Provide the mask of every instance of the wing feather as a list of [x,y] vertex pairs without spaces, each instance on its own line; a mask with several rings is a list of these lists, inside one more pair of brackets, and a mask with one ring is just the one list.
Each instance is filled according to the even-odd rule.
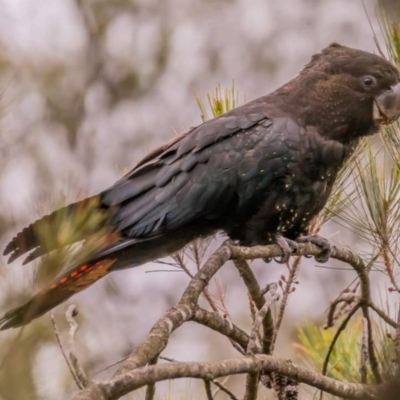
[[[258,113],[261,108],[260,102],[254,102],[254,106],[250,104],[241,107],[190,130],[183,135],[175,138],[165,145],[149,153],[137,166],[108,189],[93,198],[99,200],[99,208],[106,209],[112,206],[114,228],[127,238],[138,238],[143,239],[159,235],[160,233],[181,228],[200,218],[207,219],[216,218],[218,205],[226,205],[237,196],[235,185],[237,181],[237,166],[246,151],[256,144],[251,142],[246,148],[246,134],[260,128],[264,130],[271,126],[271,122],[262,112]],[[25,253],[31,252],[27,259],[29,261],[55,249],[57,244],[45,248],[38,238],[37,230],[50,226],[55,237],[62,228],[64,219],[70,213],[78,213],[81,202],[68,206],[40,219],[19,233],[6,247],[4,254],[11,254],[9,262]]]

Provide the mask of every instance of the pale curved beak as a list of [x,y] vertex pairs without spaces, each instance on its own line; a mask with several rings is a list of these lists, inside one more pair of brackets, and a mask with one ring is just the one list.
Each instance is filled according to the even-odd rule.
[[385,124],[386,125],[392,123],[397,120],[400,116],[400,83],[398,83],[389,90],[375,98],[374,107],[374,120],[381,124]]

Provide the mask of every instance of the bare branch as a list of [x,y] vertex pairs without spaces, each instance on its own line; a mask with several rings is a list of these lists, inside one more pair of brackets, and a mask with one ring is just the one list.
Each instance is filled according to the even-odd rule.
[[118,375],[123,373],[145,365],[156,356],[160,354],[167,344],[171,333],[185,322],[192,318],[200,295],[210,280],[214,275],[231,256],[231,250],[227,245],[223,245],[211,256],[199,272],[193,278],[184,292],[177,306],[170,309],[166,313],[152,328],[146,340],[137,348],[132,353],[121,366],[115,374]]
[[69,347],[70,345],[69,357],[70,363],[75,373],[77,379],[80,383],[80,389],[87,387],[89,385],[89,381],[83,369],[80,364],[76,355],[75,348],[75,336],[77,331],[79,327],[77,323],[74,318],[78,313],[77,309],[75,305],[70,305],[67,310],[65,316],[67,321],[69,325]]
[[[369,313],[368,305],[371,299],[370,284],[368,273],[368,269],[362,259],[357,255],[348,249],[343,248],[339,249],[333,246],[332,250],[331,257],[349,264],[356,272],[360,281],[362,309],[363,315],[368,321],[368,348],[370,365],[375,378],[376,382],[381,383],[381,377],[373,343],[372,328]],[[276,257],[281,255],[281,251],[278,246],[274,245],[268,246],[255,246],[250,248],[238,247],[231,247],[233,258],[242,258],[246,259],[261,258]],[[318,255],[322,252],[317,246],[307,243],[308,244],[299,245],[295,255]]]
[[246,378],[246,388],[245,393],[244,400],[256,400],[257,398],[258,392],[258,388],[260,372],[256,372],[254,373],[249,373]]
[[359,282],[352,288],[349,287],[342,291],[336,299],[331,302],[329,309],[326,322],[323,329],[327,329],[334,326],[335,322],[343,316],[347,314],[358,301],[359,303],[359,297],[357,294],[357,290],[359,286]]
[[379,369],[379,364],[375,353],[375,349],[373,337],[373,332],[372,325],[369,313],[369,309],[367,306],[363,306],[362,309],[363,315],[367,322],[367,337],[368,353],[368,357],[372,372],[377,383],[382,383],[382,378]]
[[[288,382],[302,382],[340,397],[355,399],[359,398],[370,399],[375,398],[372,387],[359,384],[342,383],[306,369],[296,366],[289,361],[262,354],[247,357],[208,363],[176,363],[145,366],[166,347],[171,333],[186,321],[193,320],[225,335],[241,350],[249,346],[249,338],[245,333],[217,314],[200,309],[197,304],[199,297],[215,274],[229,259],[233,260],[278,257],[282,255],[280,247],[274,245],[246,248],[224,243],[209,259],[192,279],[176,307],[171,308],[152,328],[146,340],[129,356],[112,380],[94,383],[73,398],[77,400],[90,400],[116,399],[133,390],[157,381],[182,377],[190,377],[210,381],[219,377],[240,373],[252,374],[253,388],[256,374],[272,374]],[[347,322],[358,308],[362,307],[364,315],[367,319],[370,291],[368,272],[362,259],[347,249],[338,249],[333,247],[332,257],[349,264],[358,274],[361,292],[360,301],[350,312],[347,318]],[[255,304],[267,315],[270,305],[265,301],[252,272],[247,263],[236,263]],[[298,245],[297,255],[319,255],[322,251],[317,246],[307,243]],[[368,326],[368,351],[372,369],[374,372],[373,362],[374,358],[372,336]],[[297,398],[297,389],[293,391],[291,383],[287,388],[293,398]]]
[[270,310],[271,305],[275,302],[279,300],[279,295],[276,291],[278,286],[275,282],[267,285],[265,289],[261,293],[261,294],[269,292],[270,294],[270,299],[266,300],[265,303],[257,313],[255,321],[251,331],[250,340],[247,349],[247,354],[254,355],[257,350],[256,342],[257,336],[257,332],[258,332],[262,322],[267,314]]
[[[258,311],[255,318],[253,326],[251,331],[250,340],[247,347],[246,353],[252,355],[256,354],[257,350],[257,346],[256,342],[258,335],[259,330],[262,323],[267,315],[271,315],[270,308],[273,303],[279,300],[279,295],[276,291],[278,286],[275,282],[267,285],[266,288],[259,293],[262,296],[269,291],[270,297]],[[246,381],[246,388],[244,400],[256,400],[257,398],[259,379],[259,372],[248,374]]]
[[[236,267],[248,290],[249,295],[259,311],[265,304],[265,299],[262,293],[261,294],[261,289],[253,273],[248,264],[245,260],[239,259],[234,259],[234,264]],[[264,318],[262,322],[263,326],[263,332],[262,345],[264,354],[270,354],[270,350],[274,331],[274,324],[272,316],[270,309],[268,311]]]
[[400,307],[399,307],[397,319],[397,324],[395,336],[395,342],[394,344],[396,356],[396,360],[399,370],[400,368]]
[[205,391],[207,399],[208,400],[214,400],[213,394],[212,392],[210,380],[204,380]]
[[[227,320],[223,318],[217,314],[208,311],[198,307],[195,311],[193,316],[191,320],[198,323],[208,327],[209,328],[220,333],[239,345],[243,350],[247,348],[249,341],[249,337],[246,332],[245,332]],[[262,351],[258,348],[257,353]]]
[[164,360],[170,362],[176,362],[177,360],[172,358],[163,356],[159,356],[158,358],[162,360]]
[[[150,383],[147,387],[145,396],[145,400],[153,400],[155,395],[156,387],[154,382],[152,383]],[[158,360],[158,357],[154,358],[149,364],[150,365],[156,365]]]
[[[230,399],[233,400],[238,400],[238,398],[228,389],[221,383],[215,380],[210,380],[210,382],[214,384],[219,390],[227,394]],[[168,357],[162,356],[161,356],[158,358],[169,362],[177,362],[177,360]],[[214,393],[214,397],[216,395],[215,391]],[[209,312],[205,310],[203,311],[205,311],[209,313]],[[211,313],[210,313],[210,314],[215,315]],[[227,379],[229,378],[228,376]]]
[[271,346],[271,353],[273,352],[274,348],[278,335],[279,330],[281,326],[288,301],[289,296],[293,291],[293,285],[297,276],[301,260],[301,257],[295,257],[294,261],[293,261],[291,267],[289,262],[288,264],[289,268],[289,275],[286,281],[285,288],[283,289],[283,293],[282,300],[280,305],[277,319],[275,327],[273,334]]
[[341,382],[324,376],[308,369],[298,366],[284,359],[267,355],[254,355],[256,356],[209,362],[176,362],[142,367],[130,372],[121,375],[107,382],[97,382],[73,396],[72,400],[105,400],[116,399],[132,391],[154,382],[171,379],[187,377],[209,380],[224,376],[246,373],[253,373],[262,371],[273,372],[286,376],[299,382],[304,383],[342,398],[351,399],[376,400],[376,390],[380,389],[380,385],[373,387],[367,385]]
[[[326,375],[329,362],[330,356],[338,339],[340,335],[346,327],[348,323],[357,310],[361,307],[361,303],[357,303],[353,308],[347,315],[345,319],[343,320],[335,334],[329,347],[323,363],[322,372],[323,375]],[[322,393],[321,396],[322,398]]]
[[367,320],[363,317],[362,324],[362,339],[361,348],[360,377],[360,382],[363,383],[367,383],[367,373],[368,351],[368,329],[367,324],[368,324]]
[[[259,329],[262,323],[263,325],[263,330],[262,345],[264,354],[269,354],[274,330],[274,325],[270,308],[270,303],[266,301],[255,277],[247,262],[239,259],[233,261],[248,290],[249,295],[259,311],[255,315],[253,328],[251,334],[251,338],[247,348],[247,353],[254,354],[257,350],[256,340],[259,334]],[[258,390],[259,373],[254,374],[250,374],[247,376],[246,383],[245,400],[251,400],[256,399]],[[274,289],[274,296],[276,291],[276,286]]]
[[[331,258],[339,260],[348,264],[355,270],[359,278],[361,286],[361,296],[364,301],[368,302],[370,295],[370,289],[368,272],[364,262],[361,257],[360,257],[347,248],[339,249],[333,245],[332,249]],[[233,259],[251,259],[277,257],[282,256],[282,252],[278,245],[270,245],[268,246],[255,246],[251,247],[231,246],[232,256]],[[310,243],[298,244],[298,246],[295,255],[306,255],[317,256],[321,254],[321,249]]]
[[[177,266],[183,271],[184,271],[192,280],[194,276],[191,272],[187,266],[184,258],[185,252],[181,251],[173,255],[172,257],[176,263],[176,267]],[[196,265],[198,271],[200,267],[200,259],[199,242],[198,240],[189,246],[194,256],[194,260]],[[212,295],[205,287],[202,294],[208,302],[212,310],[216,313],[218,313],[218,307]]]
[[223,392],[228,396],[230,400],[239,400],[233,393],[222,384],[219,382],[215,380],[214,380],[211,382],[215,385]]
[[50,312],[50,317],[52,324],[54,333],[62,354],[74,380],[79,389],[83,389],[80,382],[75,373],[75,371],[70,362],[69,357],[68,357],[64,348],[61,341],[61,338],[56,322],[53,312]]
[[368,303],[368,307],[369,307],[378,314],[378,316],[384,320],[387,324],[397,329],[400,323],[400,321],[397,322],[395,321],[382,310],[376,306],[374,302],[371,299]]

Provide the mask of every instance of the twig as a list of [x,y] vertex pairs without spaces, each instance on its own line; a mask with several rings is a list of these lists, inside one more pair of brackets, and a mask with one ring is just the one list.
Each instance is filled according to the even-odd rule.
[[79,389],[83,389],[80,382],[75,373],[75,371],[70,362],[70,361],[62,344],[60,335],[56,322],[53,312],[50,312],[50,317],[52,324],[54,333],[60,349],[63,356],[72,376],[75,382]]
[[[248,290],[250,296],[259,311],[264,306],[266,301],[264,297],[261,292],[261,289],[253,273],[248,264],[245,260],[239,259],[234,259],[233,261],[240,275]],[[269,308],[268,311],[264,318],[262,322],[263,326],[263,330],[262,345],[264,354],[270,354],[271,345],[274,331],[274,324],[271,312]]]
[[378,308],[372,300],[370,300],[367,305],[374,311],[378,314],[379,317],[383,319],[386,323],[396,329],[399,326],[400,322],[397,322],[395,321],[382,310]]
[[235,342],[231,340],[230,340],[232,347],[241,354],[244,355],[246,354],[246,352],[242,347],[241,349],[240,345]]
[[[171,257],[175,260],[177,266],[183,270],[192,280],[194,276],[187,266],[184,260],[183,255],[184,257],[184,253],[183,251],[175,254]],[[218,313],[218,307],[215,302],[212,295],[211,294],[206,287],[204,289],[202,293],[202,294],[208,302],[212,310],[216,313]],[[190,246],[194,256],[196,264],[196,267],[199,261],[198,256],[198,252],[195,253],[197,247],[195,246]]]
[[382,378],[379,369],[379,364],[376,356],[375,351],[373,336],[372,324],[369,313],[369,309],[367,306],[363,306],[362,309],[363,315],[367,322],[367,337],[368,353],[368,357],[372,372],[374,376],[376,383],[382,383]]
[[[156,387],[154,382],[147,385],[145,397],[145,400],[153,400],[155,395]],[[158,357],[156,357],[148,364],[151,365],[156,365],[158,360]]]
[[286,281],[285,289],[283,291],[282,301],[281,301],[275,326],[271,343],[271,355],[273,351],[283,319],[287,304],[289,296],[292,292],[292,287],[295,281],[299,268],[301,260],[301,257],[296,257],[290,268],[289,266],[289,275]]
[[[184,250],[173,255],[172,257],[176,263],[177,266],[183,271],[184,271],[192,280],[194,276],[187,266],[184,259]],[[215,313],[219,313],[219,309],[212,295],[209,291],[207,287],[203,289],[202,295],[208,302],[211,308]],[[200,258],[199,252],[198,245],[193,243],[193,244],[189,246],[193,254],[195,263],[198,271],[200,267]]]
[[284,359],[272,356],[260,354],[256,356],[221,360],[210,362],[176,362],[142,367],[120,375],[106,382],[94,382],[87,388],[74,395],[72,400],[115,400],[132,391],[154,382],[179,378],[215,379],[219,377],[237,374],[260,372],[261,371],[274,372],[334,395],[342,398],[351,399],[376,400],[376,392],[382,385],[372,386],[355,383],[348,383],[329,378],[306,368],[298,366]]
[[394,347],[395,347],[396,360],[399,370],[400,368],[400,306],[399,308],[397,318],[397,325],[395,335]]
[[75,348],[75,336],[77,331],[79,327],[77,323],[74,318],[78,313],[77,309],[75,305],[70,305],[67,310],[65,316],[67,321],[69,325],[69,345],[70,349],[69,354],[69,359],[72,367],[81,386],[81,389],[86,387],[89,385],[89,381],[83,369],[80,364],[76,355]]
[[208,302],[211,308],[215,313],[219,313],[219,309],[214,299],[214,296],[210,293],[208,289],[204,289],[202,294]]
[[[269,292],[270,297],[258,311],[252,328],[250,336],[250,340],[248,344],[246,353],[252,355],[256,354],[257,348],[256,339],[257,341],[258,334],[260,327],[266,316],[270,311],[271,305],[275,302],[279,300],[279,295],[276,291],[278,286],[275,282],[267,285],[260,293],[261,296]],[[246,390],[244,400],[256,400],[258,391],[259,373],[254,373],[248,375],[246,379]]]
[[342,291],[336,299],[331,302],[328,313],[324,329],[327,329],[334,326],[335,322],[348,312],[359,300],[359,296],[357,294],[357,290],[359,286],[359,282],[352,288],[349,287]]
[[226,263],[231,256],[231,250],[227,245],[223,245],[212,255],[201,269],[195,275],[184,292],[177,306],[174,307],[167,311],[163,317],[158,320],[151,330],[146,340],[133,351],[132,353],[117,371],[115,376],[133,370],[146,364],[157,355],[159,355],[166,346],[168,342],[170,334],[184,323],[192,318],[197,307],[197,302],[202,292],[216,272]]
[[[337,330],[330,344],[322,366],[322,375],[326,375],[330,357],[336,343],[341,333],[346,327],[348,323],[352,317],[361,306],[360,302],[359,304],[358,302],[350,311],[340,325]],[[322,394],[321,392],[321,396],[322,398]]]
[[[218,315],[214,313],[201,308],[197,306],[191,320],[198,323],[203,325],[215,331],[220,333],[228,338],[233,342],[238,344],[241,348],[243,350],[247,348],[249,341],[249,337],[246,332],[245,332],[227,320]],[[262,351],[258,348],[257,353]]]
[[[209,380],[209,382],[213,383],[219,390],[227,394],[230,399],[233,400],[239,400],[234,394],[221,383],[215,380]],[[177,362],[177,360],[167,357],[161,356],[158,358],[169,362]],[[214,396],[216,395],[216,392],[213,393],[215,394],[211,394]]]
[[245,400],[256,400],[257,398],[258,392],[258,388],[260,372],[256,372],[254,373],[249,373],[246,378],[245,394],[244,399]]
[[205,379],[204,381],[205,391],[207,399],[208,400],[214,400],[212,392],[210,380]]
[[363,383],[367,383],[367,373],[368,351],[368,329],[367,325],[368,323],[367,321],[364,317],[362,320],[362,335],[361,352],[360,373],[360,382]]
[[175,359],[163,356],[159,356],[159,359],[164,360],[170,362],[177,362],[177,360]]
[[[249,309],[251,317],[253,324],[256,317],[257,309],[255,304],[249,292],[247,294],[249,305]],[[262,339],[260,337],[260,343]]]
[[266,300],[265,303],[257,313],[256,318],[253,325],[250,336],[250,340],[247,349],[247,354],[254,355],[257,348],[256,342],[257,338],[257,333],[259,330],[263,320],[269,311],[272,304],[279,300],[279,295],[276,291],[278,286],[276,282],[269,284],[265,288],[261,293],[263,294],[269,292],[270,294],[270,299]]
[[232,400],[239,400],[233,393],[222,384],[219,382],[215,380],[212,380],[212,383],[216,386],[223,392]]

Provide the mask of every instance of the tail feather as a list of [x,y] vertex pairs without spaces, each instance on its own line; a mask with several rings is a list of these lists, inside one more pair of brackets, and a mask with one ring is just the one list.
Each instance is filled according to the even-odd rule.
[[68,271],[57,278],[47,287],[34,296],[25,304],[9,311],[0,319],[0,330],[19,327],[27,324],[47,312],[73,295],[91,285],[109,273],[116,260],[111,258],[104,258],[91,263],[77,266],[68,270]]
[[[19,232],[6,246],[3,255],[9,255],[8,263],[12,262],[17,258],[26,253],[32,251],[24,261],[24,265],[48,252],[60,247],[60,243],[57,241],[58,233],[66,222],[70,220],[75,216],[79,216],[84,211],[93,206],[99,209],[99,196],[94,196],[84,200],[74,203],[59,209],[41,218]],[[62,245],[67,245],[83,239],[74,235],[66,235],[63,239]],[[85,218],[80,218],[80,225],[84,228]],[[80,232],[77,226],[75,226],[75,232]],[[83,235],[86,229],[81,229]],[[46,240],[42,240],[44,235],[46,235]]]
[[206,225],[193,227],[189,226],[170,234],[164,234],[145,239],[129,238],[118,238],[118,235],[110,235],[108,244],[101,250],[92,255],[84,264],[76,265],[65,273],[61,275],[45,288],[20,307],[14,309],[6,313],[0,320],[0,330],[18,327],[25,325],[49,311],[75,294],[89,286],[112,271],[138,266],[150,261],[158,259],[174,253],[180,250],[188,243],[200,236],[205,237],[215,232]]

